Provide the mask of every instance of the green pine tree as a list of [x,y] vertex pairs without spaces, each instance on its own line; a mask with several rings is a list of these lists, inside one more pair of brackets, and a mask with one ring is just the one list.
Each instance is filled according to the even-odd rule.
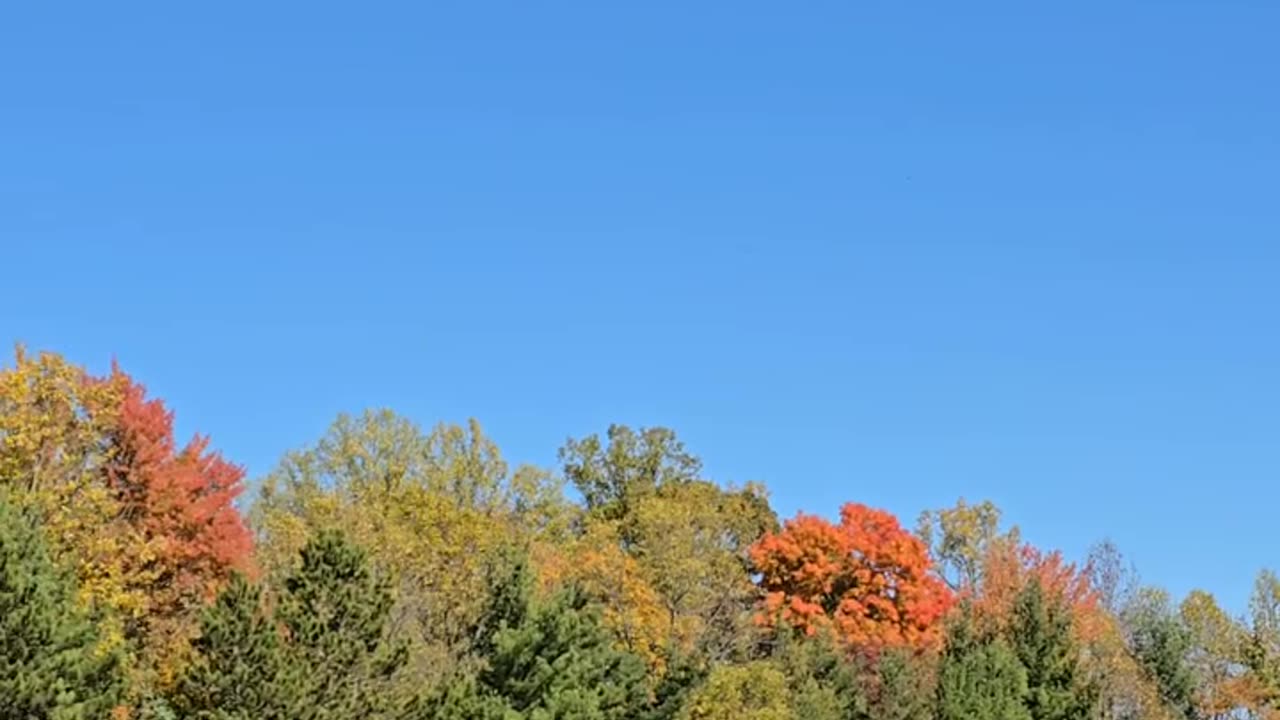
[[291,720],[343,720],[386,717],[397,708],[391,681],[406,659],[404,646],[388,641],[385,625],[393,602],[388,582],[370,571],[364,552],[335,531],[322,531],[301,550],[301,566],[285,580],[283,593],[275,615],[288,634],[285,661],[295,674],[300,700],[290,706]]
[[776,636],[771,655],[786,674],[791,693],[791,703],[795,716],[807,720],[861,720],[867,716],[867,702],[858,667],[832,636],[825,633],[809,636],[797,633],[781,632]]
[[503,699],[511,709],[530,719],[553,718],[560,720],[625,720],[640,712],[645,702],[644,665],[638,658],[614,647],[612,637],[602,626],[596,611],[579,592],[569,588],[545,603],[535,603],[521,625],[500,630],[495,636],[493,651],[479,677],[481,684]]
[[940,665],[937,692],[937,720],[1032,720],[1027,705],[1027,675],[1013,650],[1000,638],[979,633],[966,607],[949,624],[946,647]]
[[183,717],[192,720],[291,720],[287,709],[297,700],[298,686],[288,675],[279,633],[273,620],[263,611],[261,589],[237,575],[202,617],[200,636],[193,643],[194,657],[177,683],[168,703]]
[[1072,617],[1069,608],[1061,601],[1047,596],[1039,580],[1034,577],[1019,594],[1015,602],[1010,640],[1016,655],[1026,671],[1028,692],[1027,706],[1033,720],[1087,720],[1097,705],[1098,691],[1086,678],[1080,664],[1080,653],[1072,634]]
[[94,624],[75,606],[73,580],[57,569],[50,556],[41,531],[33,517],[0,496],[0,720],[97,720],[106,716],[119,698],[120,680],[117,656],[100,651]]
[[595,608],[578,592],[570,588],[543,602],[532,598],[532,575],[521,553],[513,552],[501,556],[490,572],[488,607],[474,632],[474,648],[482,666],[475,675],[461,675],[426,698],[410,716],[430,720],[626,720],[638,717],[646,710],[644,665],[637,657],[615,648],[611,634],[602,626]]
[[932,720],[935,710],[933,700],[935,696],[928,658],[917,652],[904,649],[890,649],[881,654],[875,665],[876,689],[870,711],[871,720]]

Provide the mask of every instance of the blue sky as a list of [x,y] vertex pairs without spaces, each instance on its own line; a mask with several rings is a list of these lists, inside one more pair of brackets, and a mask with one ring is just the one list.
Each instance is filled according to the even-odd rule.
[[890,508],[910,523],[921,509],[990,497],[1037,543],[1079,557],[1094,540],[1111,536],[1147,578],[1179,593],[1202,585],[1241,611],[1255,571],[1280,564],[1275,528],[1280,420],[1280,203],[1279,3],[1228,1],[645,3],[298,3],[16,4],[0,14],[0,339],[56,350],[100,370],[114,356],[176,409],[181,430],[208,432],[228,456],[260,475],[287,449],[315,440],[338,411],[387,405],[423,423],[479,417],[512,460],[550,464],[561,441],[618,423],[674,426],[717,479],[767,481],[778,510],[832,513],[846,499]]

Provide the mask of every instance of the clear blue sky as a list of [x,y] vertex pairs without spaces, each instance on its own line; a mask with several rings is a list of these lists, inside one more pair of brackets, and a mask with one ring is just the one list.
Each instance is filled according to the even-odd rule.
[[994,499],[1034,542],[1078,556],[1095,540],[1110,535],[1150,579],[1179,592],[1203,585],[1240,610],[1256,569],[1280,564],[1275,519],[1280,508],[1280,202],[1280,4],[1272,0],[951,2],[665,3],[582,2],[298,3],[12,3],[0,17],[0,340],[20,340],[104,369],[113,355],[176,409],[183,432],[201,431],[256,476],[285,450],[316,439],[337,412],[387,405],[424,423],[478,416],[513,460],[550,464],[561,441],[617,422],[674,426],[719,480],[766,480],[779,510],[828,513],[854,499],[914,516],[962,496]]

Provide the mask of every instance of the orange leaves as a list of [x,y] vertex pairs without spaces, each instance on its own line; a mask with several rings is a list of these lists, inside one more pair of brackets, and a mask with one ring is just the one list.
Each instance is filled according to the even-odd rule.
[[1078,640],[1088,642],[1098,639],[1105,630],[1105,613],[1100,612],[1097,594],[1090,583],[1088,573],[1065,561],[1058,551],[1046,553],[1029,545],[1021,545],[1009,538],[994,543],[988,548],[984,559],[983,580],[979,586],[966,588],[962,591],[971,598],[976,616],[992,624],[994,629],[1003,629],[1009,618],[1017,596],[1032,578],[1037,578],[1047,597],[1058,599],[1072,611],[1074,630]]
[[801,514],[786,523],[781,532],[763,537],[750,552],[766,596],[762,620],[768,624],[782,621],[811,634],[823,627],[833,628],[846,642],[857,647],[873,648],[896,646],[920,648],[935,646],[942,636],[938,621],[951,605],[951,594],[933,572],[924,542],[903,529],[892,514],[852,502],[843,506],[838,526],[815,516]]
[[127,378],[116,438],[118,450],[115,461],[108,466],[108,482],[121,498],[123,511],[151,542],[174,591],[204,598],[216,591],[231,569],[247,570],[252,539],[233,503],[242,488],[243,470],[208,450],[208,439],[199,437],[177,450],[173,436],[172,415],[158,399],[146,400],[144,387]]
[[146,398],[145,389],[117,369],[112,374],[124,390],[117,423],[112,432],[114,451],[105,469],[105,482],[118,499],[120,515],[145,543],[146,551],[141,557],[128,559],[131,585],[145,591],[149,608],[136,629],[163,679],[172,674],[173,659],[184,651],[187,633],[194,627],[195,611],[209,601],[236,570],[250,570],[252,543],[250,534],[233,503],[242,488],[243,471],[209,450],[207,439],[197,437],[179,450],[173,438],[173,416],[159,400]]

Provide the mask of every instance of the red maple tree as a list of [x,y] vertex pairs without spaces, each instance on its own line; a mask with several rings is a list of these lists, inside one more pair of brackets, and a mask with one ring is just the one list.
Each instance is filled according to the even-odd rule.
[[940,620],[952,603],[952,594],[931,570],[932,564],[925,543],[904,529],[892,514],[854,502],[842,506],[839,525],[815,516],[801,514],[785,523],[781,532],[764,537],[751,548],[751,558],[766,595],[761,619],[765,624],[785,623],[811,634],[828,627],[853,647],[872,649],[891,646],[920,648],[933,647],[941,640]]
[[251,572],[252,536],[233,503],[242,490],[243,469],[224,460],[218,453],[209,450],[207,438],[197,436],[180,448],[174,441],[173,416],[159,399],[147,399],[145,388],[117,369],[112,374],[124,390],[112,444],[112,457],[107,466],[107,481],[119,500],[122,518],[144,538],[148,556],[135,559],[135,579],[146,587],[149,604],[144,635],[172,635],[190,620],[194,610],[212,598],[235,570]]

